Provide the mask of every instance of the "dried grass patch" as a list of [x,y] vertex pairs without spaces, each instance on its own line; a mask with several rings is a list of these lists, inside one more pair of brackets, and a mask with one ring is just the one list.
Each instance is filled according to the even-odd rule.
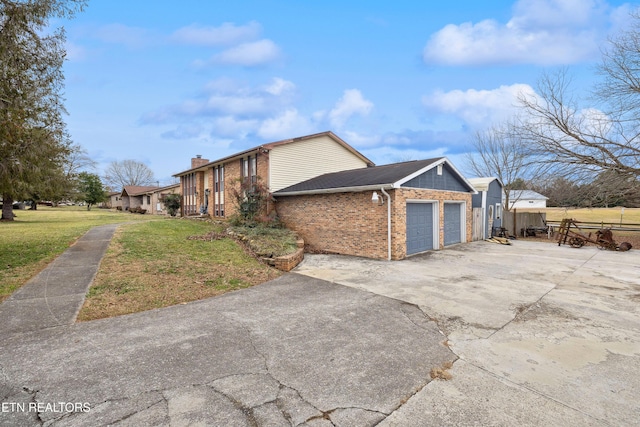
[[214,240],[188,240],[187,236],[193,234],[193,229],[188,227],[180,232],[173,231],[171,238],[162,230],[154,230],[156,226],[146,227],[142,230],[119,230],[114,237],[78,317],[79,322],[149,310],[193,301],[256,285],[278,277],[282,273],[250,257],[237,243],[230,239]]
[[452,374],[448,370],[453,367],[453,362],[446,362],[440,367],[432,368],[430,372],[430,376],[432,379],[447,380],[452,379]]

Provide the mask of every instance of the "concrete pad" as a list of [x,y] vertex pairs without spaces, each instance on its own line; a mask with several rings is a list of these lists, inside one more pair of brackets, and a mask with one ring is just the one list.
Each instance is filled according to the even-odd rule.
[[458,246],[396,262],[374,261],[357,258],[326,255],[309,255],[295,271],[416,304],[433,319],[447,336],[447,344],[459,358],[451,372],[454,380],[432,382],[384,421],[381,425],[640,425],[640,410],[636,392],[640,387],[640,257],[639,251],[615,252],[586,247],[579,249],[548,243],[516,241],[510,246],[481,242]]
[[379,424],[380,427],[431,426],[550,426],[603,426],[602,421],[578,410],[567,406],[563,403],[539,394],[525,387],[512,383],[472,365],[465,361],[459,360],[451,371],[453,378],[449,381],[435,380],[415,395],[410,401]]
[[[198,425],[338,425],[371,426],[385,418],[431,381],[429,370],[455,360],[437,327],[414,305],[296,274],[288,274],[272,282],[207,300],[127,316],[5,336],[0,343],[0,379],[3,402],[21,396],[34,402],[88,402],[90,412],[40,412],[39,417],[47,425]],[[13,424],[0,420],[2,425],[31,425],[23,420]]]

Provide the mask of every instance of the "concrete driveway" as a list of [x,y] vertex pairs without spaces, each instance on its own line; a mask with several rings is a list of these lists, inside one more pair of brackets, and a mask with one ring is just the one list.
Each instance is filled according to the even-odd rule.
[[295,272],[417,305],[447,336],[449,348],[459,357],[450,371],[453,379],[432,381],[382,422],[380,426],[435,425],[538,425],[625,426],[640,425],[640,251],[614,252],[585,247],[577,249],[550,243],[515,241],[511,247],[482,241],[462,245],[396,262],[375,261],[358,258],[327,255],[308,255]]
[[[309,255],[296,271],[268,283],[202,301],[110,319],[81,323],[60,316],[64,303],[68,282],[48,273],[44,295],[33,291],[0,306],[7,324],[0,327],[0,426],[176,426],[199,425],[228,426],[470,426],[565,426],[640,425],[637,391],[640,387],[640,252],[617,253],[524,242],[507,247],[480,241],[394,263],[337,256]],[[65,270],[66,261],[78,261],[71,256],[57,259],[54,271]],[[451,379],[432,379],[432,372],[452,375]],[[24,302],[34,305],[45,303],[39,311]]]
[[0,334],[0,425],[5,426],[215,426],[373,426],[390,415],[430,381],[430,370],[454,361],[456,357],[444,344],[445,338],[436,327],[416,306],[370,293],[296,274],[288,274],[278,279],[255,287],[192,303],[115,318],[74,324],[25,330],[15,327]]

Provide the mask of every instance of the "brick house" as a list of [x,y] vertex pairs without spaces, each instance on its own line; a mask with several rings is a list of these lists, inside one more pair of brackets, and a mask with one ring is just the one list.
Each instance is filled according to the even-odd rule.
[[121,192],[109,192],[108,194],[109,200],[108,198],[107,206],[108,208],[117,209],[118,207],[122,208],[121,193],[123,192],[119,191]]
[[156,186],[124,186],[122,191],[120,194],[120,205],[123,211],[127,211],[133,208],[140,208],[150,210],[151,202],[151,193],[159,188]]
[[309,250],[393,260],[402,259],[406,256],[463,242],[472,241],[472,195],[476,193],[473,187],[445,157],[327,173],[273,192],[277,213],[287,227],[297,232],[304,240]]
[[229,190],[234,186],[238,186],[241,178],[255,182],[259,180],[272,192],[322,174],[351,169],[364,168],[374,165],[371,161],[330,131],[306,136],[264,144],[229,156],[212,161],[197,156],[191,160],[191,168],[173,176],[180,178],[180,191],[182,195],[182,209],[181,214],[185,216],[207,214],[214,218],[226,218],[234,214],[235,207],[231,199]]
[[176,183],[165,187],[149,186],[125,186],[122,191],[111,195],[111,207],[114,208],[120,207],[124,212],[133,208],[140,208],[145,209],[147,214],[155,214],[162,215],[167,214],[163,201],[163,197],[168,194],[179,194],[181,188],[180,184]]

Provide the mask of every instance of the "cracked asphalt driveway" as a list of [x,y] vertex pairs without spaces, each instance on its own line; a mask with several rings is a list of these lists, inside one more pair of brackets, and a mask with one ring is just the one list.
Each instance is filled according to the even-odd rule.
[[[640,386],[640,251],[617,253],[585,247],[578,249],[518,240],[510,247],[480,241],[393,262],[329,255],[308,255],[295,272],[259,286],[197,302],[110,319],[76,324],[31,323],[40,328],[9,328],[0,333],[0,426],[172,426],[195,425],[234,426],[542,426],[640,426],[640,405],[636,396]],[[450,380],[431,379],[433,368],[448,369]]]
[[640,425],[640,405],[637,394],[640,389],[640,251],[613,252],[590,247],[576,249],[549,243],[514,241],[512,247],[483,242],[460,245],[397,262],[387,262],[328,255],[310,255],[296,272],[417,305],[447,336],[447,344],[458,358],[451,370],[451,381],[432,381],[383,421],[379,426],[460,426],[477,425],[508,426],[636,426]]
[[274,281],[219,297],[188,304],[115,318],[4,335],[0,344],[0,392],[2,399],[0,422],[3,426],[56,425],[69,426],[115,425],[148,426],[170,425],[265,426],[368,426],[378,424],[431,381],[430,371],[456,359],[444,344],[445,338],[434,323],[415,305],[297,274],[288,274]]

